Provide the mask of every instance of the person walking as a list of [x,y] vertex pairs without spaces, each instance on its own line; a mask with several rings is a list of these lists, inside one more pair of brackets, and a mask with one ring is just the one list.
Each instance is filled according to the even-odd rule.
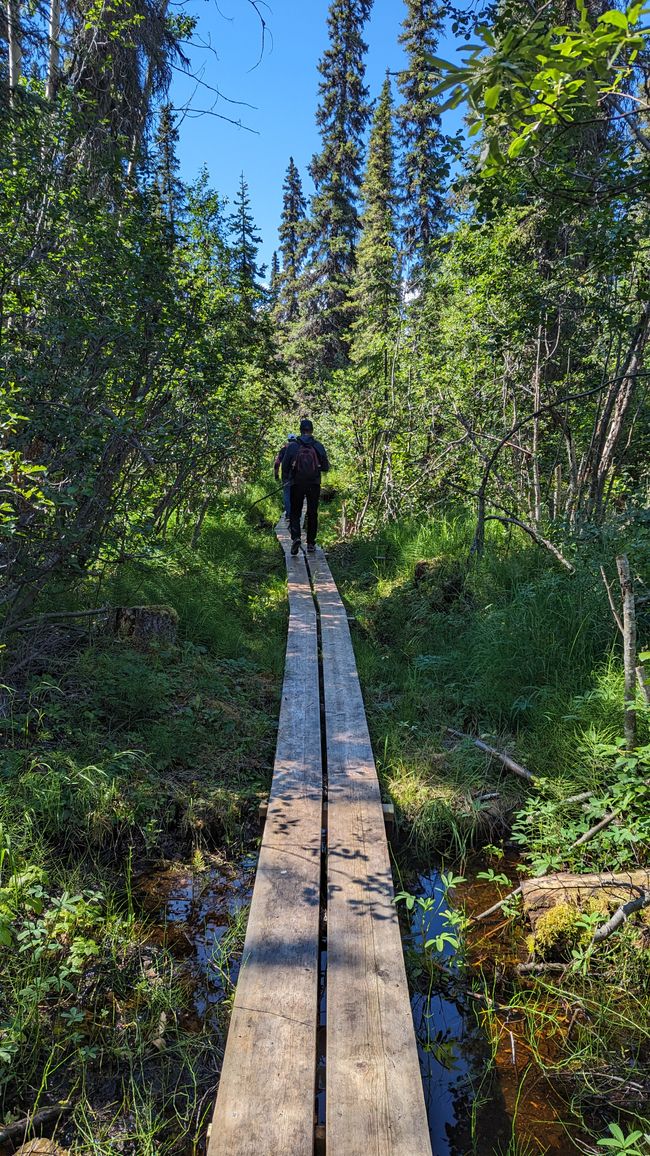
[[323,445],[313,437],[313,423],[306,418],[300,421],[300,437],[288,444],[282,459],[282,479],[290,481],[290,531],[292,540],[291,553],[294,557],[298,554],[301,542],[301,518],[304,499],[307,503],[307,515],[306,524],[308,553],[314,553],[318,524],[318,508],[320,493],[321,473],[329,470],[330,465],[326,451]]
[[[274,472],[275,480],[278,481],[280,477],[280,469],[287,449],[291,442],[295,442],[298,439],[294,433],[288,434],[286,443],[280,449],[274,461]],[[291,480],[285,480],[283,475],[282,483],[283,489],[283,499],[285,519],[288,523],[290,519],[290,496]]]

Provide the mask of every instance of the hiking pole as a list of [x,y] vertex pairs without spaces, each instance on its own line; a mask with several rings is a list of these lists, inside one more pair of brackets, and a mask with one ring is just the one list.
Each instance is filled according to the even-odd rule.
[[283,483],[278,487],[274,488],[273,490],[266,494],[261,498],[257,500],[248,506],[249,511],[257,505],[273,496],[283,490],[285,483]]

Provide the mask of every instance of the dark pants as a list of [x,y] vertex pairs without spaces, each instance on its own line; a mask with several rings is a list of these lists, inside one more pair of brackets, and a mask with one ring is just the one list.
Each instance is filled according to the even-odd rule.
[[290,517],[291,509],[291,482],[283,482],[283,497],[284,511],[287,517]]
[[291,505],[290,530],[292,541],[301,540],[301,518],[303,503],[305,497],[307,502],[307,544],[315,544],[318,522],[318,507],[320,492],[320,483],[303,483],[294,481],[291,487]]

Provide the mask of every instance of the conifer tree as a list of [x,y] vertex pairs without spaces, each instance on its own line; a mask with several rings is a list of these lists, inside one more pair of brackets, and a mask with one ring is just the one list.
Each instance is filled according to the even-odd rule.
[[283,204],[279,235],[282,258],[282,270],[279,289],[278,312],[278,320],[282,323],[291,324],[297,320],[300,310],[300,278],[305,255],[306,205],[299,171],[292,156],[289,161],[283,188]]
[[368,91],[364,82],[366,45],[361,34],[372,9],[372,0],[332,0],[328,17],[330,43],[319,65],[321,80],[319,87],[320,104],[316,116],[323,148],[312,159],[310,171],[315,187],[311,210],[312,221],[310,233],[312,258],[305,284],[310,335],[316,339],[318,358],[326,368],[338,368],[347,365],[351,318],[349,295],[355,268],[355,254],[359,228],[357,205],[363,164],[363,137],[369,118]]
[[339,385],[343,421],[348,418],[357,460],[367,488],[363,495],[351,495],[357,510],[360,527],[371,500],[377,500],[387,509],[392,509],[392,492],[394,487],[393,444],[399,409],[399,391],[397,385],[401,292],[397,215],[398,199],[395,176],[393,124],[393,104],[390,80],[387,76],[374,112],[362,191],[361,237],[358,245],[356,278],[352,296],[356,317],[352,330],[351,369]]
[[404,203],[402,227],[405,256],[412,281],[419,280],[432,243],[444,229],[448,214],[444,198],[445,186],[449,173],[446,139],[441,131],[439,111],[433,92],[436,82],[430,61],[430,56],[435,56],[444,13],[440,0],[406,0],[407,10],[400,41],[407,53],[408,68],[400,74],[399,81],[403,102],[398,111],[402,149],[402,180]]
[[155,190],[159,201],[162,214],[167,223],[170,244],[173,244],[177,227],[182,210],[183,186],[178,176],[179,164],[176,153],[176,147],[179,136],[170,105],[165,103],[161,109],[155,139],[155,153],[153,173]]
[[385,366],[388,346],[392,344],[399,321],[401,292],[400,285],[397,228],[398,196],[395,179],[393,132],[393,104],[390,80],[387,75],[374,114],[369,142],[367,164],[362,190],[362,231],[357,253],[357,268],[354,296],[358,317],[354,327],[355,335],[354,344],[355,360],[361,355],[380,359]]
[[235,289],[241,301],[248,301],[252,307],[264,298],[262,282],[266,266],[258,266],[257,257],[261,238],[254,223],[248,185],[242,172],[240,179],[240,185],[234,201],[234,209],[228,219],[231,236],[232,272]]
[[272,308],[276,305],[278,298],[281,272],[280,271],[280,263],[277,251],[275,249],[272,254],[269,283],[269,304]]

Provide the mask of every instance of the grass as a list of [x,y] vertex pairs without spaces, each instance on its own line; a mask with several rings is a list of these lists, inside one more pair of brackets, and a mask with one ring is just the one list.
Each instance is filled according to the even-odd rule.
[[[221,1041],[205,1028],[189,1027],[192,996],[181,957],[164,941],[139,902],[136,878],[167,858],[201,861],[203,851],[218,847],[235,859],[256,837],[257,802],[268,790],[272,769],[287,621],[284,564],[272,534],[259,517],[225,504],[207,521],[199,546],[193,550],[180,535],[151,549],[148,555],[87,579],[75,594],[51,594],[47,609],[71,609],[78,605],[169,605],[178,612],[178,642],[144,647],[88,624],[40,634],[40,651],[23,676],[6,688],[1,725],[6,754],[0,772],[0,942],[2,953],[0,996],[0,1119],[8,1122],[53,1102],[66,1101],[69,1108],[57,1133],[72,1154],[198,1153],[214,1097]],[[221,949],[214,966],[226,977],[242,942],[243,915]]]
[[[612,566],[604,545],[583,547],[573,575],[563,572],[543,551],[498,527],[492,528],[483,561],[467,563],[473,525],[464,513],[419,524],[392,525],[370,539],[333,545],[329,557],[352,618],[355,649],[383,785],[398,808],[416,858],[461,854],[475,842],[491,841],[526,796],[522,784],[467,744],[452,743],[444,728],[487,736],[498,749],[509,749],[559,796],[607,784],[613,759],[602,752],[622,731],[623,680],[618,637],[599,573],[601,559]],[[481,794],[499,791],[499,805],[483,802]],[[650,622],[640,617],[641,634],[650,635]],[[644,541],[638,551],[641,562],[647,553]]]
[[[648,717],[639,704],[639,747],[629,755],[616,743],[623,730],[623,681],[621,647],[599,571],[601,562],[612,576],[615,551],[628,550],[641,594],[650,554],[647,528],[628,528],[613,542],[611,532],[573,546],[576,573],[567,575],[536,547],[493,526],[482,562],[468,563],[472,524],[462,512],[420,524],[393,525],[365,540],[331,545],[330,561],[353,621],[354,643],[383,790],[397,805],[406,846],[402,856],[407,878],[414,865],[462,864],[473,848],[518,837],[522,871],[629,869],[647,863],[650,844]],[[523,920],[516,910],[495,928],[487,928],[484,948],[477,930],[467,930],[465,982],[481,993],[480,1020],[494,1046],[494,1064],[512,1030],[521,1060],[560,1094],[572,1135],[606,1138],[610,1124],[648,1132],[646,1087],[650,1049],[648,931],[638,919],[594,949],[577,949],[567,962],[566,975],[519,980],[513,972],[513,959],[525,955]],[[538,777],[531,789],[471,745],[450,738],[446,727],[485,737],[497,748],[509,751]],[[570,850],[576,839],[612,808],[620,818],[582,849]],[[508,1151],[541,1150],[529,1137],[523,1110]],[[650,617],[641,604],[639,616],[639,650],[650,641]],[[565,797],[591,789],[592,802],[567,807]],[[509,945],[507,959],[495,959],[495,942]]]

